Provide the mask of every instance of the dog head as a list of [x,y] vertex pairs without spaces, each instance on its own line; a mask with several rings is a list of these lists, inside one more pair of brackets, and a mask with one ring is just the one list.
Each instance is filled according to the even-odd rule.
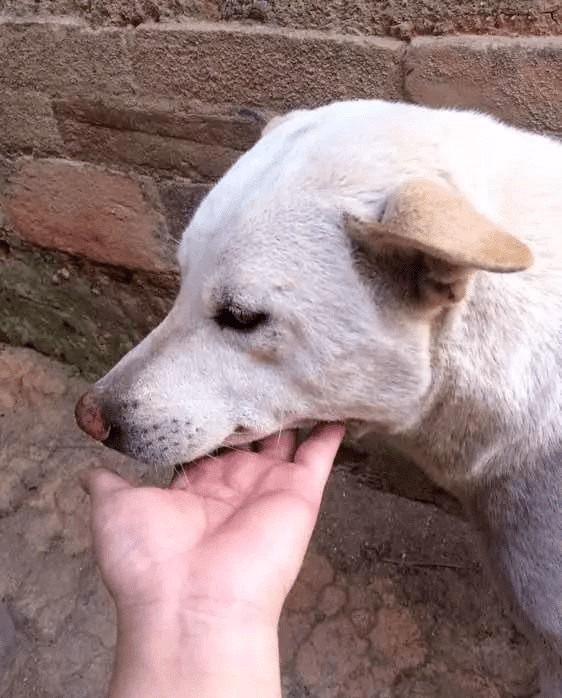
[[[482,216],[445,182],[429,141],[413,136],[406,150],[404,135],[411,127],[411,107],[369,102],[340,104],[308,112],[296,112],[270,126],[260,141],[234,165],[203,201],[184,234],[178,255],[182,276],[180,292],[167,318],[93,387],[77,406],[77,420],[90,435],[140,460],[161,465],[189,461],[220,446],[245,443],[287,427],[319,420],[358,420],[373,423],[382,431],[400,431],[418,418],[432,382],[431,350],[432,328],[467,296],[474,271],[515,271],[531,264],[529,249]],[[425,110],[419,118],[434,129]]]

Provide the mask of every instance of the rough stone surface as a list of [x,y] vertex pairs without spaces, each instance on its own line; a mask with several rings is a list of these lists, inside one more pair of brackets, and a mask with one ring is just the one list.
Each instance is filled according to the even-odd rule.
[[125,131],[67,120],[61,126],[61,131],[67,153],[77,159],[112,165],[127,165],[148,173],[154,170],[190,178],[196,182],[204,182],[218,179],[242,155],[240,151],[218,145],[212,145],[136,131]]
[[58,252],[50,252],[25,244],[18,238],[0,229],[0,340],[16,345],[32,347],[44,354],[71,363],[80,369],[83,375],[91,379],[100,377],[159,322],[170,308],[179,286],[176,274],[155,274],[96,264]]
[[49,155],[62,154],[62,144],[56,121],[54,118],[49,99],[43,94],[21,90],[3,89],[0,104],[0,149],[5,153],[13,154],[30,153],[37,155]]
[[312,28],[357,33],[399,36],[404,39],[416,34],[473,33],[493,33],[550,34],[562,32],[562,18],[556,14],[560,7],[558,0],[499,0],[409,0],[405,2],[394,0],[378,3],[367,0],[353,0],[349,2],[317,0],[218,0],[221,16],[227,19],[247,19],[299,28]]
[[132,92],[131,72],[122,34],[116,28],[93,31],[81,26],[73,21],[39,22],[4,20],[0,19],[0,88],[44,91],[54,95],[90,95],[94,93],[127,94]]
[[176,173],[197,181],[215,180],[223,174],[243,152],[257,142],[266,117],[252,110],[217,105],[185,104],[178,100],[119,100],[100,97],[94,100],[73,99],[67,100],[55,100],[54,107],[67,153],[78,159],[97,162],[131,166],[143,170],[162,170],[168,174]]
[[397,672],[408,667],[414,667],[422,663],[425,657],[425,649],[422,641],[420,629],[410,612],[403,608],[383,608],[379,611],[377,622],[370,635],[371,642],[373,650],[382,656],[384,662],[389,664]]
[[561,31],[562,17],[558,0],[407,0],[389,0],[383,3],[376,3],[371,0],[353,0],[346,2],[338,0],[98,0],[89,3],[78,0],[3,0],[3,12],[23,16],[47,17],[56,14],[78,16],[92,24],[137,25],[146,22],[188,18],[240,20],[303,28],[313,28],[370,34],[438,34],[454,32],[477,33],[553,34]]
[[[505,617],[475,558],[467,524],[427,504],[411,501],[371,488],[356,477],[344,457],[331,475],[314,538],[297,583],[311,591],[297,609],[286,606],[279,626],[284,698],[403,698],[410,697],[501,698],[530,695],[535,677],[530,650]],[[99,579],[90,550],[87,500],[77,481],[77,472],[91,464],[113,468],[134,481],[154,478],[149,470],[90,440],[73,425],[73,404],[85,386],[71,369],[28,350],[7,347],[0,351],[1,404],[0,411],[0,492],[2,532],[0,547],[0,692],[1,698],[102,698],[111,667],[115,628],[112,604]]]
[[24,162],[17,176],[13,178],[5,206],[12,225],[21,238],[42,246],[86,257],[99,262],[153,271],[164,271],[174,269],[171,252],[158,237],[163,237],[163,220],[150,206],[137,182],[125,175],[84,164],[52,159]]
[[96,126],[125,131],[141,132],[208,145],[217,145],[236,150],[247,150],[257,141],[266,122],[264,115],[248,109],[198,103],[187,103],[177,100],[133,99],[119,100],[115,98],[100,96],[95,99],[56,99],[53,103],[55,114],[60,121],[67,119]]
[[8,608],[4,604],[0,604],[0,670],[14,650],[16,645],[16,632],[13,620]]
[[279,109],[316,105],[342,98],[379,97],[397,100],[401,96],[403,43],[387,39],[374,39],[328,35],[317,32],[297,32],[256,27],[205,24],[200,23],[180,26],[168,25],[143,26],[128,37],[136,82],[142,95],[158,94],[170,98],[182,98],[250,105]]
[[343,683],[348,676],[364,669],[368,669],[368,664],[365,660],[369,647],[368,641],[357,636],[350,620],[344,617],[324,620],[316,625],[307,641],[301,647],[296,658],[296,676],[306,686],[318,690],[332,690]]
[[219,18],[215,0],[97,0],[93,2],[84,2],[80,0],[31,0],[3,0],[1,14],[23,17],[47,18],[55,15],[64,15],[82,18],[94,26],[111,24],[121,26],[137,26],[142,23],[170,19],[180,19],[184,17],[193,17],[212,20]]
[[204,197],[210,189],[209,185],[195,184],[179,178],[163,180],[159,183],[160,198],[166,214],[170,236],[179,241],[184,230]]
[[324,590],[320,599],[318,607],[320,611],[324,613],[327,616],[332,616],[339,612],[346,602],[347,598],[346,589],[338,586],[327,586]]
[[520,39],[493,37],[449,37],[440,39],[421,38],[414,41],[408,49],[406,60],[406,78],[405,87],[407,96],[414,101],[432,106],[470,108],[489,112],[513,124],[536,130],[562,135],[562,37]]
[[3,401],[0,411],[0,437],[3,443],[0,458],[0,501],[4,502],[0,543],[0,600],[12,619],[13,630],[7,622],[12,650],[3,660],[0,684],[0,695],[8,697],[59,696],[101,696],[107,679],[115,635],[112,608],[95,570],[89,551],[90,544],[86,500],[77,480],[78,471],[89,464],[121,468],[130,478],[138,468],[117,454],[98,448],[73,428],[72,404],[85,385],[74,376],[72,370],[53,363],[32,351],[2,347],[0,354],[0,381]]

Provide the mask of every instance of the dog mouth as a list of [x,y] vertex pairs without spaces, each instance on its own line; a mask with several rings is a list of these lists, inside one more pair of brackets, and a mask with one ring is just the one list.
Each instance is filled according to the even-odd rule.
[[294,415],[286,416],[280,424],[270,424],[269,428],[249,426],[240,423],[234,427],[230,434],[213,448],[205,448],[193,453],[186,460],[182,455],[178,441],[172,439],[171,443],[161,435],[155,443],[153,438],[146,440],[146,429],[136,428],[132,431],[112,422],[108,427],[102,442],[105,446],[148,464],[170,465],[175,468],[180,464],[184,467],[187,462],[199,459],[211,454],[216,455],[225,450],[240,448],[251,449],[252,445],[268,437],[290,429],[310,430],[319,420],[307,419]]
[[261,432],[258,430],[238,425],[235,429],[222,443],[219,448],[225,448],[250,444],[264,438],[269,434],[266,432]]
[[251,444],[266,438],[271,435],[292,429],[299,429],[311,430],[318,422],[318,420],[308,419],[296,416],[290,419],[285,419],[280,426],[272,430],[260,430],[239,425],[234,430],[222,443],[219,448],[226,448]]

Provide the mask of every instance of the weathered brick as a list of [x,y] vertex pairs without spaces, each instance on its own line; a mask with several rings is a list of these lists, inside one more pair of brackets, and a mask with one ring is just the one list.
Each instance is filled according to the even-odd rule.
[[180,25],[157,25],[140,27],[128,36],[135,79],[141,94],[255,105],[262,105],[283,110],[300,106],[313,106],[341,98],[382,97],[394,99],[401,97],[403,44],[395,40],[332,35],[314,31],[277,30],[259,26],[219,25],[192,22]]
[[98,92],[112,94],[127,94],[132,92],[131,72],[122,32],[114,29],[92,30],[68,20],[61,20],[48,22],[23,20],[18,21],[0,18],[0,87],[43,91],[55,95],[79,94],[88,95]]
[[11,225],[21,238],[44,247],[56,249],[113,265],[156,271],[162,271],[173,267],[172,254],[162,241],[163,219],[148,204],[137,182],[125,175],[89,165],[53,159],[26,161],[17,175],[13,177],[5,205]]
[[511,123],[534,130],[562,134],[562,37],[529,38],[476,37],[457,36],[437,39],[422,38],[414,40],[406,54],[406,95],[414,101],[433,106],[476,108],[493,114]]
[[[99,378],[161,321],[171,306],[178,289],[178,278],[175,272],[156,273],[99,264],[84,257],[72,257],[67,254],[38,247],[0,230],[0,341],[15,345],[27,345],[46,355],[76,366],[89,380]],[[0,574],[0,596],[7,582]],[[0,392],[6,393],[6,380],[0,380]],[[1,545],[3,539],[0,535],[0,564],[3,563]]]
[[247,150],[257,141],[266,122],[265,115],[244,108],[228,107],[222,108],[218,105],[186,104],[174,100],[130,99],[125,100],[101,96],[94,99],[72,98],[53,100],[54,111],[59,121],[70,120],[123,131],[136,131],[191,141],[203,144],[218,145],[238,150]]
[[191,219],[200,203],[209,190],[210,186],[201,184],[194,184],[178,178],[171,180],[165,180],[160,182],[158,186],[162,203],[166,214],[170,234],[174,239],[179,240],[185,228]]
[[[2,154],[0,154],[0,203],[1,201],[1,196],[5,191],[7,182],[10,176],[14,173],[15,169],[14,161],[18,158],[10,158],[6,157]],[[1,220],[1,211],[0,213],[0,222]]]
[[71,12],[73,17],[78,17],[95,26],[111,24],[121,26],[129,25],[135,27],[143,22],[162,21],[168,19],[181,20],[184,16],[213,20],[218,19],[219,15],[216,0],[74,0],[3,0],[0,4],[0,13],[22,16],[38,15],[44,17],[63,15]]
[[61,153],[62,144],[55,119],[51,107],[49,98],[40,93],[18,90],[3,89],[0,101],[0,149],[5,152],[12,153],[32,152],[40,155]]
[[400,36],[404,38],[419,35],[438,35],[446,33],[476,34],[481,33],[536,35],[560,34],[562,28],[556,17],[556,12],[560,5],[559,0],[457,0],[445,2],[441,0],[405,0],[401,2],[375,2],[371,0],[299,0],[218,0],[220,15],[222,19],[253,19],[285,27],[326,30],[376,35]]
[[8,608],[2,603],[0,606],[0,661],[2,661],[12,653],[15,648],[16,642],[16,632],[12,617],[9,612]]
[[172,100],[122,100],[101,97],[94,99],[73,98],[54,100],[54,107],[67,153],[83,160],[105,163],[125,164],[144,169],[156,169],[178,174],[196,181],[214,180],[223,174],[244,151],[253,145],[260,135],[267,116],[252,109],[233,107],[221,107],[217,105],[187,104]]
[[212,145],[136,131],[124,131],[70,120],[59,123],[67,154],[79,159],[99,163],[131,165],[142,170],[158,170],[178,174],[198,182],[214,180],[221,176],[241,155],[240,151],[218,145]]

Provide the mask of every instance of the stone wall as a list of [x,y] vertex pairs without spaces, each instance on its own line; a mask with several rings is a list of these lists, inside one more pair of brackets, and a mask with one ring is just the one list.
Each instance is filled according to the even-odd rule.
[[[175,246],[192,212],[213,182],[256,140],[270,115],[296,107],[319,105],[335,99],[369,97],[481,109],[517,125],[562,137],[562,0],[385,0],[274,0],[2,0],[0,14],[0,342],[28,347],[77,367],[88,381],[101,374],[163,318],[178,288]],[[280,629],[284,695],[441,695],[477,698],[531,693],[527,686],[534,670],[528,649],[504,616],[473,558],[465,524],[432,507],[394,497],[393,491],[458,513],[457,506],[386,450],[360,454],[346,449],[328,488],[314,548],[288,601]],[[120,455],[92,444],[72,425],[72,408],[85,383],[70,370],[27,350],[0,348],[1,485],[0,588],[0,697],[101,696],[109,671],[115,632],[112,609],[88,551],[85,499],[75,475],[85,466],[107,465],[132,476]]]
[[253,1],[102,0],[98,2],[7,0],[0,21],[0,341],[28,346],[78,366],[88,379],[99,375],[157,323],[171,303],[179,283],[173,253],[184,225],[209,186],[257,139],[270,114],[345,98],[378,98],[481,109],[520,126],[562,137],[562,5],[548,0],[483,3],[467,0],[445,3],[423,0],[406,3]]
[[202,0],[96,0],[92,3],[80,0],[5,0],[2,5],[5,13],[15,16],[31,16],[40,17],[63,16],[79,17],[92,26],[137,26],[145,22],[159,22],[182,21],[186,19],[219,20],[246,20],[282,27],[329,30],[370,35],[388,35],[403,38],[426,34],[437,35],[453,32],[495,34],[548,35],[561,34],[562,10],[559,0],[383,0]]

